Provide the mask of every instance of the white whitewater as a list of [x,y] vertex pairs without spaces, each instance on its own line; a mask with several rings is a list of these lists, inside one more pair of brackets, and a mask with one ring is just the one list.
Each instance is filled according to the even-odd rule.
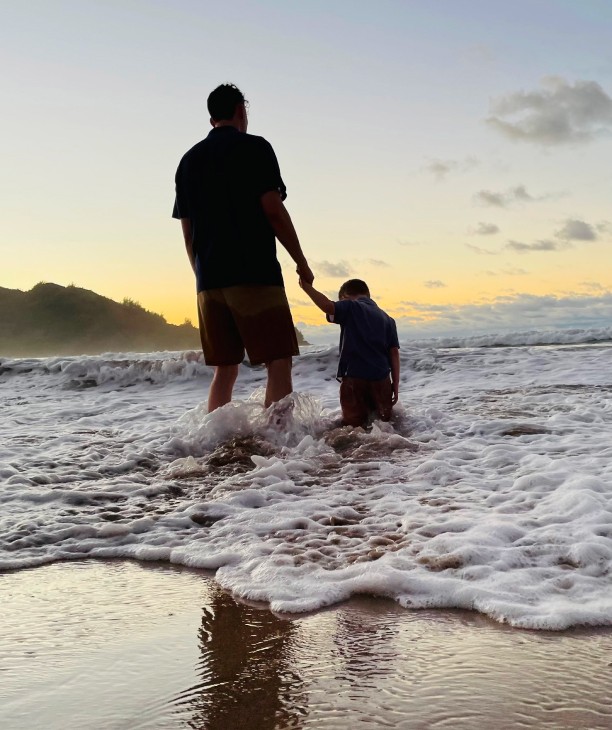
[[117,557],[161,561],[215,570],[217,582],[239,596],[268,602],[276,611],[302,612],[337,603],[358,592],[387,596],[410,608],[455,607],[471,609],[516,626],[543,629],[612,624],[612,351],[604,330],[517,335],[403,345],[401,401],[392,424],[375,424],[370,432],[338,428],[337,348],[312,348],[294,361],[294,394],[282,412],[266,413],[260,403],[265,370],[242,366],[234,402],[208,416],[204,404],[212,373],[195,353],[114,354],[96,357],[0,360],[0,570],[21,569],[59,560]]

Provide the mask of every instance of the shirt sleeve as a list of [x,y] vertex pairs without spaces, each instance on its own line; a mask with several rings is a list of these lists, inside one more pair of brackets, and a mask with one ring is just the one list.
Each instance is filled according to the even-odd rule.
[[328,322],[343,325],[347,320],[352,302],[349,300],[341,300],[334,303],[334,315],[326,315]]
[[250,146],[248,158],[248,173],[250,186],[257,197],[261,197],[264,193],[271,191],[278,191],[283,201],[287,197],[286,188],[281,176],[279,164],[273,149],[269,142],[262,138],[253,138],[253,142]]
[[393,318],[389,318],[388,323],[388,329],[387,333],[388,345],[389,349],[394,348],[400,348],[398,337],[396,324]]
[[174,219],[190,218],[189,201],[188,201],[186,181],[185,179],[186,175],[185,165],[182,159],[176,171],[175,179],[176,195],[172,215]]

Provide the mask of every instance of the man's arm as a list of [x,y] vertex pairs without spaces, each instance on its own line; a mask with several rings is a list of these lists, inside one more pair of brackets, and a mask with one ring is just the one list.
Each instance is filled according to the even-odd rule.
[[398,400],[399,392],[400,364],[399,348],[395,347],[391,347],[389,353],[390,353],[391,369],[391,377],[393,389],[392,405],[396,404]]
[[314,288],[311,283],[307,282],[302,278],[300,278],[299,284],[316,306],[328,315],[333,315],[335,312],[335,304],[325,295]]
[[276,237],[286,250],[297,265],[297,272],[300,278],[309,284],[313,282],[314,276],[302,251],[296,232],[289,214],[282,201],[279,193],[274,189],[263,194],[260,199],[265,214],[274,231]]
[[193,247],[193,241],[191,221],[189,218],[181,218],[180,220],[187,254],[194,274],[196,273],[195,258]]

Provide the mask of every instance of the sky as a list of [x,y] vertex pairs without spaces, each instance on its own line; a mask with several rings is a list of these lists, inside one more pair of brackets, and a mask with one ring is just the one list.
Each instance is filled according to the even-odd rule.
[[[249,99],[249,132],[263,136],[274,146],[288,191],[287,205],[319,288],[333,298],[345,278],[365,278],[376,301],[396,318],[402,337],[608,325],[612,316],[612,44],[612,2],[605,0],[309,0],[210,2],[206,0],[24,0],[0,3],[1,117],[0,220],[0,286],[28,290],[40,281],[79,285],[119,301],[127,296],[176,323],[196,318],[194,283],[177,221],[171,219],[175,170],[183,153],[208,133],[207,94],[220,83],[235,82]],[[290,257],[278,247],[294,319],[311,340],[338,335],[299,288]]]

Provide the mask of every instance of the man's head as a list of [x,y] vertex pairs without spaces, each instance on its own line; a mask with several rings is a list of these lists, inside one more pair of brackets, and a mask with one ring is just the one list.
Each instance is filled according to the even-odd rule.
[[368,286],[363,280],[357,279],[351,279],[342,284],[339,291],[339,299],[353,299],[364,296],[366,297],[370,297],[370,292]]
[[247,103],[243,94],[234,84],[222,84],[212,91],[209,96],[207,102],[208,110],[210,114],[210,122],[213,127],[220,126],[235,126],[241,131],[245,132],[247,127],[247,118],[246,105]]

